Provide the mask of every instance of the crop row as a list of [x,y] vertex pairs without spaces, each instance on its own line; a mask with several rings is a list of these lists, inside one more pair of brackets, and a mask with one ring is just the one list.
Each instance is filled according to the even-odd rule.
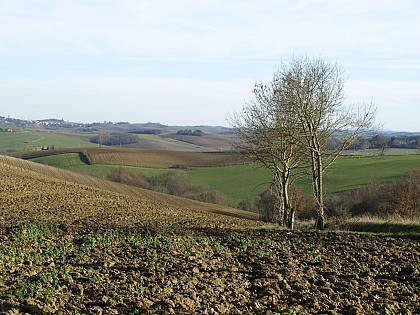
[[131,149],[123,149],[94,148],[86,150],[93,164],[113,164],[139,166],[167,168],[180,166],[193,167],[219,166],[240,163],[241,159],[239,156],[232,153],[217,153],[173,151],[157,150]]

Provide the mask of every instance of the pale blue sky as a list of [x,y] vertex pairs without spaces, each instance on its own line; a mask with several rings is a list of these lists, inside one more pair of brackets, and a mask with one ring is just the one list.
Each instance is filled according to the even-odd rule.
[[252,97],[253,84],[257,81],[268,82],[283,60],[287,61],[293,56],[321,57],[328,61],[337,62],[345,72],[347,103],[372,102],[378,106],[377,121],[387,130],[420,131],[420,1],[412,0],[326,1],[306,0],[280,1],[214,0],[157,0],[151,1],[131,0],[90,0],[0,0],[0,115],[29,119],[58,118],[73,121],[87,122],[100,121],[159,122],[170,125],[189,124],[228,125],[226,118],[243,107],[244,103]]

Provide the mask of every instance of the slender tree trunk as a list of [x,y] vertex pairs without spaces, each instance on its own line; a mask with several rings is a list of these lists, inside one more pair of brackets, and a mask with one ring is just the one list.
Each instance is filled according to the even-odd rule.
[[292,229],[294,229],[295,214],[295,210],[292,206],[290,209],[289,225],[289,228]]
[[323,230],[324,230],[325,226],[324,204],[323,197],[323,172],[322,159],[320,155],[318,154],[316,158],[316,174],[317,178],[316,179],[317,184],[316,185],[317,190],[316,193],[316,197],[318,205],[316,224],[316,229]]
[[323,172],[322,157],[319,150],[320,146],[319,142],[316,135],[311,135],[310,146],[312,148],[311,155],[312,176],[313,192],[318,205],[317,212],[317,216],[315,224],[315,228],[319,230],[324,230],[325,226],[324,204],[323,197]]
[[289,227],[290,227],[289,224],[288,219],[290,211],[290,203],[288,191],[289,189],[289,173],[286,168],[282,173],[282,193],[284,209],[283,218],[283,225]]

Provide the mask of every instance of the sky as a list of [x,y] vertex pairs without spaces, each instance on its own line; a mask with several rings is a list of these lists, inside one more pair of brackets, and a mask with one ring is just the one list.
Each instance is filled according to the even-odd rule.
[[254,82],[268,83],[281,64],[297,57],[321,58],[328,62],[338,63],[342,70],[345,83],[346,104],[374,103],[378,109],[376,122],[384,130],[420,132],[420,0],[353,0],[344,1],[322,0],[251,0],[101,0],[0,0],[0,116],[28,119],[55,118],[78,122],[127,121],[132,123],[157,122],[168,125],[212,125],[229,126],[228,118],[241,110],[252,97]]

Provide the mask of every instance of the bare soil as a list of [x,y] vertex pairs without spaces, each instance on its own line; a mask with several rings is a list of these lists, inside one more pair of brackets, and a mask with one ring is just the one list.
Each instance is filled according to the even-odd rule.
[[117,164],[138,166],[168,168],[180,166],[191,167],[202,167],[219,166],[242,163],[243,159],[239,155],[231,153],[215,152],[197,152],[179,151],[157,150],[126,148],[89,148],[84,151],[88,154],[90,161],[94,164]]
[[[31,225],[22,225],[9,229],[0,230],[1,245],[0,286],[0,314],[31,313],[36,314],[272,314],[420,314],[419,291],[419,243],[414,241],[365,235],[329,233],[212,229],[103,229],[90,225],[84,229],[72,230],[65,226],[40,226],[45,234],[31,239],[29,232]],[[20,255],[10,254],[18,251]]]
[[420,314],[420,242],[413,240],[361,234],[328,232],[308,232],[261,229],[260,222],[189,209],[64,181],[7,164],[0,164],[0,314]]

